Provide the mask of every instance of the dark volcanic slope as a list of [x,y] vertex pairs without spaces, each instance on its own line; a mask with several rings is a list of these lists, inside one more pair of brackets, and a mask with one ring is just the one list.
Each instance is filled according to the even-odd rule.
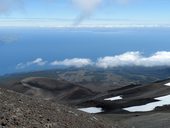
[[15,93],[11,91],[7,91],[3,89],[0,89],[0,127],[5,128],[57,128],[115,128],[114,126],[110,126],[102,120],[92,115],[89,115],[85,113],[71,109],[71,108],[48,101],[42,100],[41,99],[28,97],[21,94]]
[[170,86],[167,86],[164,84],[169,83],[170,83],[170,79],[165,80],[159,81],[149,84],[144,85],[140,85],[136,86],[138,85],[132,86],[133,85],[128,86],[118,89],[109,91],[109,93],[116,95],[120,95],[125,99],[139,99],[152,98],[156,98],[162,96],[164,96],[170,94]]
[[[107,93],[103,94],[100,95],[93,99],[89,101],[83,102],[85,103],[80,104],[80,106],[93,106],[102,107],[105,111],[105,113],[121,113],[125,112],[125,111],[121,109],[134,106],[144,105],[148,103],[154,102],[157,100],[153,99],[159,97],[163,96],[170,95],[170,86],[167,86],[164,84],[169,83],[170,83],[170,79],[168,79],[166,80],[160,81],[145,85],[131,85],[117,89],[108,91]],[[105,100],[104,99],[113,97],[117,97],[115,96],[121,96],[122,98],[123,99],[113,101]]]
[[66,101],[68,102],[80,100],[89,98],[96,95],[96,93],[86,88],[79,85],[68,82],[64,80],[59,80],[50,78],[40,77],[28,77],[30,78],[26,78],[18,82],[17,82],[10,86],[8,88],[21,93],[32,96],[40,97],[53,100],[62,101]]
[[[125,127],[126,128],[170,128],[170,105],[166,105],[158,107],[156,107],[153,111],[139,112],[130,112],[123,110],[123,108],[135,106],[149,104],[147,103],[155,102],[154,98],[160,97],[163,96],[170,95],[170,86],[165,86],[166,83],[170,83],[170,78],[166,80],[158,81],[154,83],[145,85],[133,85],[127,86],[122,88],[109,91],[108,93],[89,102],[84,105],[98,106],[101,107],[105,109],[105,113],[101,114],[102,116],[106,117],[111,121],[116,120],[121,122]],[[122,96],[122,99],[115,101],[104,101],[105,98],[113,97],[116,96]]]

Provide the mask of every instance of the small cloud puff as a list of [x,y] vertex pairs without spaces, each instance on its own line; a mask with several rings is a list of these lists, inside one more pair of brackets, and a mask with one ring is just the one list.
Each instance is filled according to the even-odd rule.
[[32,64],[33,64],[41,66],[45,65],[47,62],[48,61],[44,61],[42,58],[38,58],[33,61],[29,63]]
[[87,66],[92,65],[93,65],[93,63],[90,59],[82,58],[75,58],[71,59],[66,59],[62,61],[55,61],[50,64],[54,66],[60,65],[63,66],[67,66],[78,67],[78,68]]
[[24,63],[21,63],[17,64],[16,68],[18,69],[22,69],[27,67],[35,65],[38,66],[44,66],[47,62],[48,61],[44,61],[42,58],[39,58],[35,59],[35,60]]

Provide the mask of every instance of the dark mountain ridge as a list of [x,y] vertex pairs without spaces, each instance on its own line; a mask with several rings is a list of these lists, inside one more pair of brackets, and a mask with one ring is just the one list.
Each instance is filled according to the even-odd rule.
[[95,91],[101,92],[110,90],[133,84],[146,84],[154,82],[159,80],[163,80],[169,78],[170,74],[170,68],[168,67],[121,67],[104,69],[88,67],[86,68],[74,68],[60,69],[56,69],[41,71],[30,72],[26,73],[22,73],[7,75],[0,77],[0,85],[6,87],[11,85],[26,78],[31,77],[45,77],[60,80],[64,80],[68,82],[80,85]]
[[94,97],[97,93],[92,91],[89,89],[76,84],[74,84],[64,80],[59,80],[50,78],[42,77],[29,77],[15,83],[10,86],[8,86],[8,89],[11,89],[17,92],[22,93],[27,95],[39,97],[55,101],[61,101],[66,103],[71,102],[75,102],[81,99],[81,100],[91,98],[89,97]]

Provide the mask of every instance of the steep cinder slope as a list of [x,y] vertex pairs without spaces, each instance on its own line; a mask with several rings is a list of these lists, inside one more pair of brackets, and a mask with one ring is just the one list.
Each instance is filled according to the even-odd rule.
[[112,126],[107,123],[103,121],[103,119],[93,116],[95,115],[90,115],[59,104],[37,98],[32,98],[21,94],[6,90],[2,89],[0,89],[0,127],[5,128],[57,128],[114,128],[117,126]]

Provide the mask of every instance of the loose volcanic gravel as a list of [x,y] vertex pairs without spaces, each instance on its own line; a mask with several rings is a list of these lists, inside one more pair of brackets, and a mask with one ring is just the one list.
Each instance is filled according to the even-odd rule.
[[94,116],[94,115],[84,113],[66,106],[55,103],[45,100],[37,98],[33,98],[11,91],[3,89],[0,89],[0,128],[118,128],[115,123],[115,126],[112,126],[104,121],[102,118]]

